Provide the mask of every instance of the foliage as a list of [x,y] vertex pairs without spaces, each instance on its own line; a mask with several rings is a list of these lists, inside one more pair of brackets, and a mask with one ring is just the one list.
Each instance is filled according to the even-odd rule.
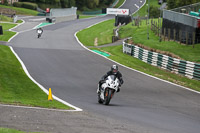
[[86,8],[93,9],[99,7],[108,6],[114,2],[114,0],[19,0],[22,2],[29,2],[38,3],[39,5],[42,4],[48,4],[62,7],[63,8],[69,8],[73,6],[79,7],[77,8],[80,10],[82,10]]
[[171,9],[183,6],[192,4],[200,2],[200,0],[167,0],[168,9]]
[[11,6],[0,5],[0,8],[9,8],[16,11],[16,14],[25,15],[31,15],[35,16],[39,13],[37,11],[23,8],[19,8]]
[[36,5],[38,4],[27,2],[16,2],[12,4],[14,5],[12,6],[25,8],[29,9],[36,10],[38,6]]
[[150,6],[149,10],[149,14],[150,16],[148,17],[153,18],[158,18],[160,16],[160,12],[159,8],[154,6]]

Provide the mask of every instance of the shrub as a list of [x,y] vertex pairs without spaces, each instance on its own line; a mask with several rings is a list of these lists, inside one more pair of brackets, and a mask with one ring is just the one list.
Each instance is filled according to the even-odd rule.
[[17,2],[13,3],[13,6],[18,7],[26,8],[29,9],[36,10],[38,6],[37,4],[28,2]]
[[13,5],[15,7],[22,7],[22,4],[24,3],[20,2],[14,2]]
[[37,9],[38,5],[34,3],[24,2],[23,3],[22,7],[25,8],[35,10]]
[[158,7],[150,6],[150,10],[149,8],[150,11],[149,12],[150,18],[158,18],[160,15],[160,9],[159,11]]

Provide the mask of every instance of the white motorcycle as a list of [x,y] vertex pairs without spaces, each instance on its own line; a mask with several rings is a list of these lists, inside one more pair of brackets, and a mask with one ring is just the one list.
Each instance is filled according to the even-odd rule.
[[40,38],[43,32],[43,31],[40,27],[38,30],[37,28],[38,38]]
[[105,80],[105,81],[101,86],[101,87],[97,89],[99,90],[98,97],[98,102],[102,104],[102,103],[106,105],[107,105],[111,102],[110,101],[114,95],[114,94],[118,89],[120,84],[119,80],[116,76],[112,75],[108,76]]

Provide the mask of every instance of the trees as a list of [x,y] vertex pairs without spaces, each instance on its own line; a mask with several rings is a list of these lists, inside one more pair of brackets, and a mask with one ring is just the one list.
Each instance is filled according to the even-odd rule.
[[62,7],[63,8],[69,8],[73,6],[79,7],[78,8],[79,10],[90,9],[99,8],[106,7],[113,3],[115,1],[113,0],[18,0],[21,2],[29,2],[38,3],[38,5],[43,4],[58,5]]
[[200,2],[200,0],[167,0],[168,9],[171,9],[183,6],[192,4]]

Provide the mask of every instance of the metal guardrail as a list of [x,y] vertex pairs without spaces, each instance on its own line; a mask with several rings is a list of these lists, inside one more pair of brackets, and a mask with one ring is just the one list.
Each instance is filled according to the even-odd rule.
[[159,67],[168,70],[177,74],[180,74],[192,79],[195,79],[200,80],[200,64],[195,63],[193,62],[181,60],[175,58],[169,57],[169,56],[154,52],[149,51],[141,48],[135,45],[131,44],[129,44],[124,41],[123,44],[123,53],[124,53],[128,54],[145,62],[154,66],[158,66]]

